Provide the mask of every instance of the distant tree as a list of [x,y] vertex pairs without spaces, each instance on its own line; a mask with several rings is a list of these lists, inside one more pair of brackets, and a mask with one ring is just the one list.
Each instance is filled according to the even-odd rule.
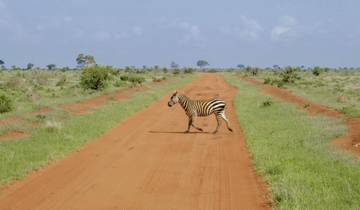
[[172,69],[176,69],[180,67],[179,66],[176,62],[172,61],[170,65],[170,66]]
[[154,68],[156,70],[160,69],[159,68],[159,65],[155,65]]
[[275,64],[274,66],[273,64],[273,69],[280,69],[280,66]]
[[28,63],[26,68],[27,70],[31,70],[34,66],[34,64],[30,63]]
[[241,69],[245,68],[245,65],[241,64],[238,64],[237,67]]
[[16,65],[12,65],[11,68],[11,70],[18,70],[19,69]]
[[82,68],[83,67],[91,66],[96,64],[94,57],[90,55],[85,55],[82,53],[81,53],[77,56],[76,60],[77,64]]
[[52,70],[56,68],[56,65],[54,64],[50,64],[48,65],[47,66],[48,70]]
[[5,62],[2,60],[0,60],[0,65],[1,69],[5,69],[5,65],[4,67]]
[[209,65],[209,63],[205,60],[198,60],[197,62],[197,66],[201,68],[205,68],[204,67]]

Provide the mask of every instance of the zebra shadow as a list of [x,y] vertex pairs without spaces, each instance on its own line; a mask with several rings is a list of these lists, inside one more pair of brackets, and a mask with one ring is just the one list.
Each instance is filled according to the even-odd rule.
[[210,132],[206,132],[196,131],[192,131],[185,133],[187,132],[181,131],[155,131],[152,130],[148,132],[151,133],[166,134],[186,134],[184,135],[189,134],[213,134]]

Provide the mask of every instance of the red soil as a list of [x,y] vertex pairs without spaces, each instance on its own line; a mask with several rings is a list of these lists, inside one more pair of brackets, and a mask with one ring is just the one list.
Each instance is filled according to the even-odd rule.
[[78,152],[71,155],[64,160],[31,175],[25,180],[10,185],[0,192],[0,209],[102,209],[171,209],[176,210],[195,209],[199,210],[220,209],[228,210],[235,209],[268,209],[267,193],[263,183],[256,175],[252,167],[251,160],[248,154],[244,137],[236,118],[232,104],[232,100],[237,90],[231,87],[219,75],[205,75],[200,79],[193,82],[178,92],[187,93],[190,97],[203,98],[213,97],[217,95],[228,102],[227,115],[235,132],[228,132],[224,124],[216,135],[208,133],[214,130],[216,123],[215,118],[198,118],[195,123],[207,132],[182,133],[186,129],[187,119],[183,111],[178,105],[171,109],[167,106],[168,96],[163,98],[149,107],[115,126],[101,137]]
[[5,141],[17,138],[21,138],[29,136],[30,134],[25,132],[17,131],[10,131],[4,135],[0,136],[0,141]]
[[343,114],[328,107],[323,106],[312,102],[308,100],[301,97],[295,95],[287,90],[278,88],[270,85],[266,85],[252,78],[244,77],[243,76],[242,80],[261,88],[261,89],[266,95],[270,95],[292,104],[294,104],[313,115],[318,114],[336,118],[345,119],[348,128],[347,133],[343,136],[333,141],[334,144],[339,146],[354,153],[355,154],[360,155],[360,118],[351,118],[347,117]]

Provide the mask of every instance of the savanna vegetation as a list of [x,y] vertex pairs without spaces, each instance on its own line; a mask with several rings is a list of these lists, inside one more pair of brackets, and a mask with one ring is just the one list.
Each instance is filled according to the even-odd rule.
[[[356,209],[360,206],[360,164],[359,158],[339,150],[330,144],[333,139],[344,134],[346,128],[341,120],[332,118],[311,116],[303,112],[299,112],[294,106],[265,96],[256,88],[234,76],[227,74],[226,80],[239,89],[235,99],[236,114],[246,138],[247,144],[253,159],[257,171],[265,180],[270,188],[273,205],[275,209]],[[312,76],[303,72],[300,76]],[[275,79],[282,78],[277,73]]]
[[299,67],[288,67],[272,69],[264,69],[260,70],[257,68],[252,68],[248,67],[238,71],[240,76],[250,76],[264,83],[287,89],[291,91],[295,94],[308,99],[312,101],[335,109],[349,116],[356,117],[360,117],[360,69],[335,69],[316,67],[308,69],[304,69]]
[[[61,159],[67,154],[79,148],[88,142],[94,139],[123,119],[146,107],[151,103],[161,97],[166,93],[189,82],[197,76],[193,74],[184,74],[182,69],[180,75],[175,75],[171,72],[165,74],[161,71],[138,70],[138,69],[117,70],[109,67],[90,66],[81,71],[51,71],[1,72],[7,77],[0,77],[6,82],[18,75],[23,86],[10,87],[5,84],[7,99],[12,99],[11,103],[21,107],[9,112],[10,114],[32,109],[24,107],[36,102],[39,107],[46,105],[53,106],[52,112],[45,115],[41,114],[24,116],[25,120],[44,125],[32,130],[32,135],[9,141],[0,141],[0,186],[14,179],[18,179],[25,176],[28,172],[39,168],[54,160]],[[140,84],[149,87],[142,92],[131,95],[128,100],[108,103],[96,111],[81,116],[77,116],[58,108],[55,104],[69,102],[106,93],[121,88],[139,86]],[[30,101],[26,96],[27,91],[38,95],[37,100]],[[158,85],[152,85],[152,83],[167,80],[168,82]],[[21,124],[15,123],[17,127],[12,129],[21,129]],[[39,85],[38,80],[45,82]],[[24,87],[24,89],[17,88]]]

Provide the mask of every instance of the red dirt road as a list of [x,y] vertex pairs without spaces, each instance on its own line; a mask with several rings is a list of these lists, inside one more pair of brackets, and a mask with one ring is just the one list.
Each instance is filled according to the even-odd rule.
[[266,189],[260,179],[254,173],[246,147],[243,135],[237,122],[231,101],[237,91],[225,83],[222,77],[215,75],[205,75],[200,79],[195,81],[179,91],[197,98],[207,98],[217,95],[228,102],[227,115],[235,132],[230,133],[223,124],[217,135],[206,133],[214,130],[216,123],[214,117],[200,118],[194,122],[204,129],[205,133],[193,133],[187,134],[181,133],[186,129],[187,121],[185,114],[178,105],[171,109],[167,107],[168,96],[162,99],[143,111],[120,123],[97,140],[63,160],[29,176],[23,181],[12,184],[8,186],[0,192],[0,209],[53,209],[118,209],[122,210],[137,209],[147,209],[152,210],[163,209],[196,210],[267,209]]

